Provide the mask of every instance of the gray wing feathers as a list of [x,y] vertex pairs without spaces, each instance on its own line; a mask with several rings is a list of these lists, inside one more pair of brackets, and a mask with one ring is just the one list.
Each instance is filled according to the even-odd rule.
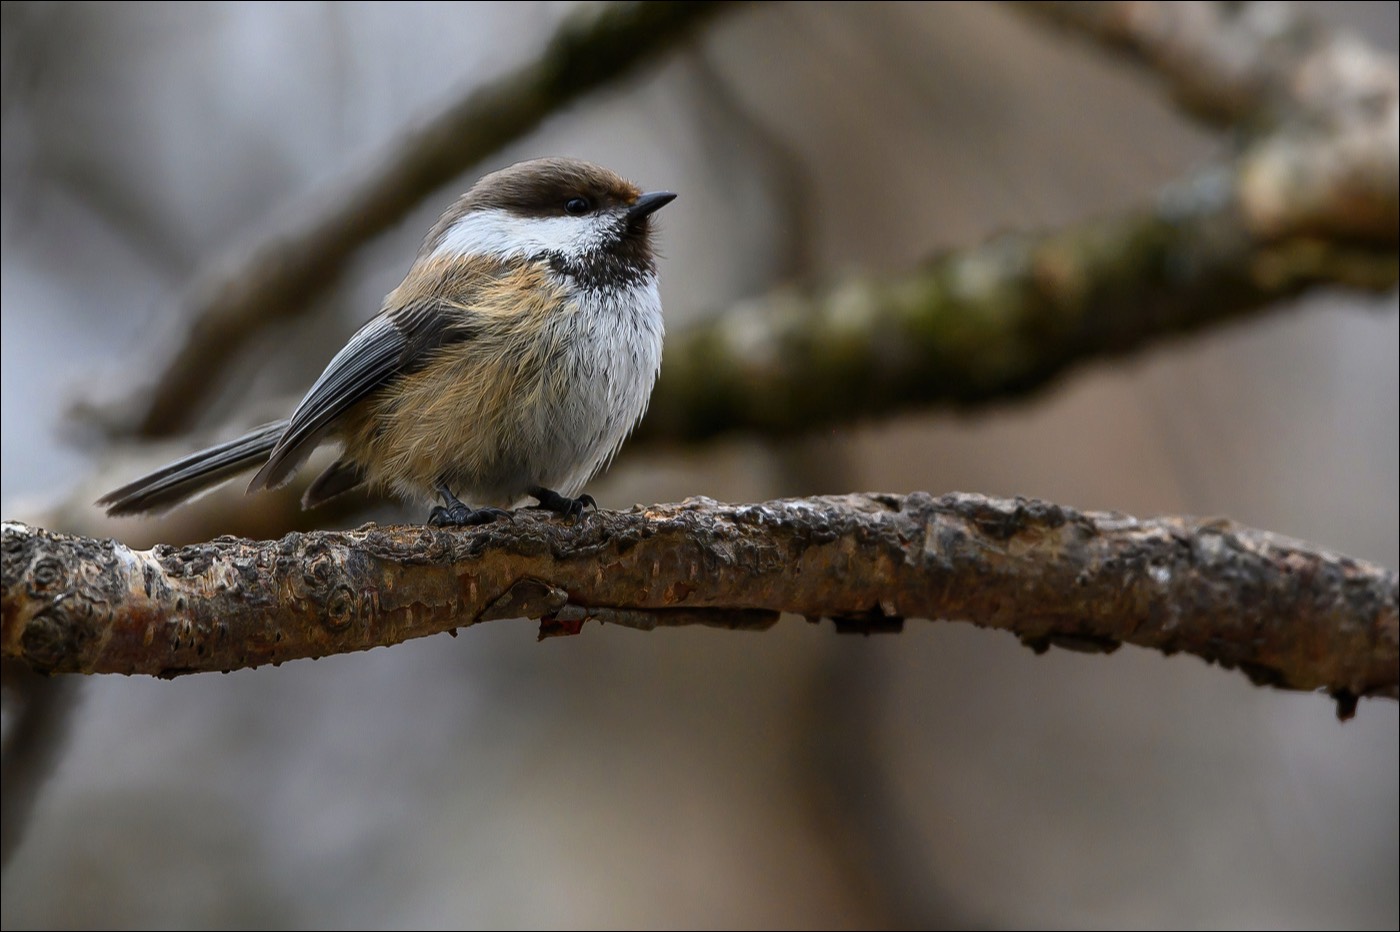
[[[288,420],[268,423],[233,441],[195,453],[112,492],[98,501],[113,515],[163,510],[262,461],[263,465],[249,485],[249,490],[281,486],[308,457],[340,417],[377,387],[425,359],[431,348],[473,336],[470,318],[441,313],[441,305],[433,300],[399,310],[393,317],[383,313],[363,325],[333,359]],[[354,487],[365,478],[355,465],[339,460],[309,488],[304,504],[309,507]]]
[[263,425],[236,439],[187,456],[106,495],[98,501],[113,516],[165,510],[185,500],[197,492],[217,484],[265,459],[287,427],[288,421],[281,420]]
[[[120,515],[165,509],[262,461],[263,465],[249,485],[249,491],[280,486],[301,466],[341,416],[389,378],[414,368],[414,361],[422,362],[433,347],[473,336],[470,318],[441,313],[441,304],[431,301],[401,309],[394,317],[382,313],[365,324],[333,359],[288,420],[266,424],[237,439],[191,455],[116,490],[99,500],[109,514]],[[304,503],[309,507],[354,487],[365,477],[355,465],[338,460],[308,491]]]
[[388,317],[381,315],[365,324],[333,359],[294,412],[267,462],[250,483],[249,489],[274,488],[284,483],[314,450],[337,418],[398,370],[407,342],[403,333]]

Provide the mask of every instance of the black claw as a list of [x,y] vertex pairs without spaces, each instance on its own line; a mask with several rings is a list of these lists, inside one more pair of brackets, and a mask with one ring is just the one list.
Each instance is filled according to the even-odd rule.
[[491,522],[501,517],[510,518],[512,513],[501,509],[491,507],[476,509],[471,508],[460,502],[450,506],[437,506],[432,509],[428,521],[431,526],[440,527],[462,527],[479,525]]
[[537,499],[539,503],[529,508],[548,511],[571,519],[580,517],[588,506],[596,511],[597,507],[596,502],[592,496],[586,493],[576,498],[569,498],[549,489],[541,487],[535,487],[527,490],[528,494]]
[[462,527],[479,525],[491,522],[502,517],[511,518],[512,514],[508,511],[492,507],[474,509],[457,499],[445,482],[439,482],[437,489],[445,504],[434,507],[429,516],[428,523],[436,527]]

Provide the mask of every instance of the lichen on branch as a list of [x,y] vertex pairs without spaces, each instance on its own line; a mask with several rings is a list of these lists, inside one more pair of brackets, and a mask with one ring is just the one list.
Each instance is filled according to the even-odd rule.
[[[1249,227],[1256,214],[1279,226],[1306,224],[1308,218],[1278,210],[1287,195],[1261,173],[1245,192],[1233,170],[1221,167],[1175,186],[1142,208],[1044,233],[1011,233],[931,259],[911,272],[880,277],[857,275],[819,289],[792,289],[742,303],[671,338],[646,418],[631,442],[694,442],[727,432],[793,433],[940,404],[966,406],[1032,392],[1087,361],[1131,352],[1170,336],[1269,311],[1313,287],[1330,284],[1374,292],[1393,289],[1400,274],[1394,230],[1383,240],[1318,238],[1309,231],[1272,238]],[[1308,213],[1336,223],[1335,211],[1317,203]],[[1395,210],[1394,178],[1388,200],[1374,201],[1374,211]]]

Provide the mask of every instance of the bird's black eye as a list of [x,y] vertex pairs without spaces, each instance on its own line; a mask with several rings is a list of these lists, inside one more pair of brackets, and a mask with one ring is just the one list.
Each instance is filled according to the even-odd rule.
[[573,197],[566,201],[564,207],[566,213],[576,216],[586,214],[592,210],[592,203],[588,198],[582,197]]

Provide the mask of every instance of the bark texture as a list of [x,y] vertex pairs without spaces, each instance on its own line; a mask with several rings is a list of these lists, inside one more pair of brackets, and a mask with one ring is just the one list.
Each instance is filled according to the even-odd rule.
[[179,674],[242,668],[375,647],[499,618],[541,618],[541,635],[576,633],[587,619],[642,628],[698,623],[731,628],[765,628],[783,612],[834,619],[838,630],[898,630],[904,618],[955,619],[1012,631],[1030,646],[1109,651],[1126,642],[1171,653],[1183,651],[1247,673],[1256,683],[1301,690],[1326,689],[1349,711],[1358,696],[1398,696],[1396,573],[1225,521],[1167,517],[1143,520],[1112,513],[1083,513],[1041,501],[916,493],[907,496],[872,494],[727,505],[706,499],[587,515],[572,525],[534,512],[467,530],[367,526],[350,532],[317,532],[261,542],[225,537],[194,546],[134,551],[114,541],[65,536],[14,523],[3,530],[3,654],[46,672]]

